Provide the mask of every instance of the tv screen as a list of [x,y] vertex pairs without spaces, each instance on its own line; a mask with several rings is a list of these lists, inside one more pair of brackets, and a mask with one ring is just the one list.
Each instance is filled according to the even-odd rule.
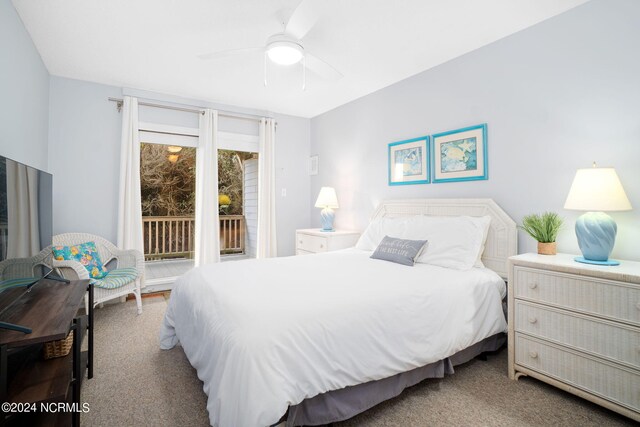
[[4,157],[0,156],[0,261],[15,258],[28,258],[36,255],[43,249],[52,244],[52,175],[46,172]]
[[38,262],[20,262],[16,259],[26,259],[36,256],[45,248],[52,244],[52,175],[22,163],[0,156],[0,330],[8,329],[25,333],[32,333],[29,325],[17,325],[5,321],[15,303],[45,276],[51,273],[51,256],[49,255]]

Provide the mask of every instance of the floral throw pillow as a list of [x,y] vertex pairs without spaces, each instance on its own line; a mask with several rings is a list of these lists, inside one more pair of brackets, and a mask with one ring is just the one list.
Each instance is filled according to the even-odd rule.
[[94,242],[87,242],[71,246],[53,246],[53,255],[56,260],[72,260],[80,262],[87,270],[91,278],[100,279],[107,275],[108,271],[104,266],[102,262]]

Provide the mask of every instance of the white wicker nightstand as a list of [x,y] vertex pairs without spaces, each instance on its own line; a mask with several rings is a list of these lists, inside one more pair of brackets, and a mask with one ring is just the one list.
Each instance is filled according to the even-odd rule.
[[315,253],[319,253],[343,249],[355,246],[361,232],[344,230],[338,230],[331,232],[323,232],[318,229],[300,229],[296,231],[296,255],[302,255]]
[[553,256],[524,254],[509,258],[509,378],[516,379],[522,375],[528,375],[615,411],[640,422],[640,262],[622,261],[620,266],[604,267],[575,263],[573,255],[561,254]]

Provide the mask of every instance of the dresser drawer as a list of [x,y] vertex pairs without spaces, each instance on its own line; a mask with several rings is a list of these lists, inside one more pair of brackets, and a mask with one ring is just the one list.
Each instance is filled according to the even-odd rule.
[[640,325],[640,287],[619,282],[556,272],[536,270],[531,268],[514,266],[514,297],[570,309],[588,314],[592,314],[614,320]]
[[612,360],[621,362],[636,368],[640,367],[640,329],[635,327],[611,322],[548,307],[516,300],[515,305],[515,331],[554,341],[560,344],[586,351]]
[[296,248],[304,251],[316,253],[320,252],[324,252],[328,251],[328,243],[326,237],[315,236],[302,233],[298,233],[296,239]]
[[640,373],[636,370],[627,369],[619,365],[611,364],[593,357],[516,333],[515,363],[521,366],[551,377],[600,397],[636,411],[640,410]]

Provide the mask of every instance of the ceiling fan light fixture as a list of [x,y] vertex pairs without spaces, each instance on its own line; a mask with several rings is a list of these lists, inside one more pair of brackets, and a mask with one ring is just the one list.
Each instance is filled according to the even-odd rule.
[[285,35],[279,34],[269,39],[266,49],[267,55],[272,62],[281,65],[292,65],[298,63],[303,58],[304,52],[303,46],[298,42]]

